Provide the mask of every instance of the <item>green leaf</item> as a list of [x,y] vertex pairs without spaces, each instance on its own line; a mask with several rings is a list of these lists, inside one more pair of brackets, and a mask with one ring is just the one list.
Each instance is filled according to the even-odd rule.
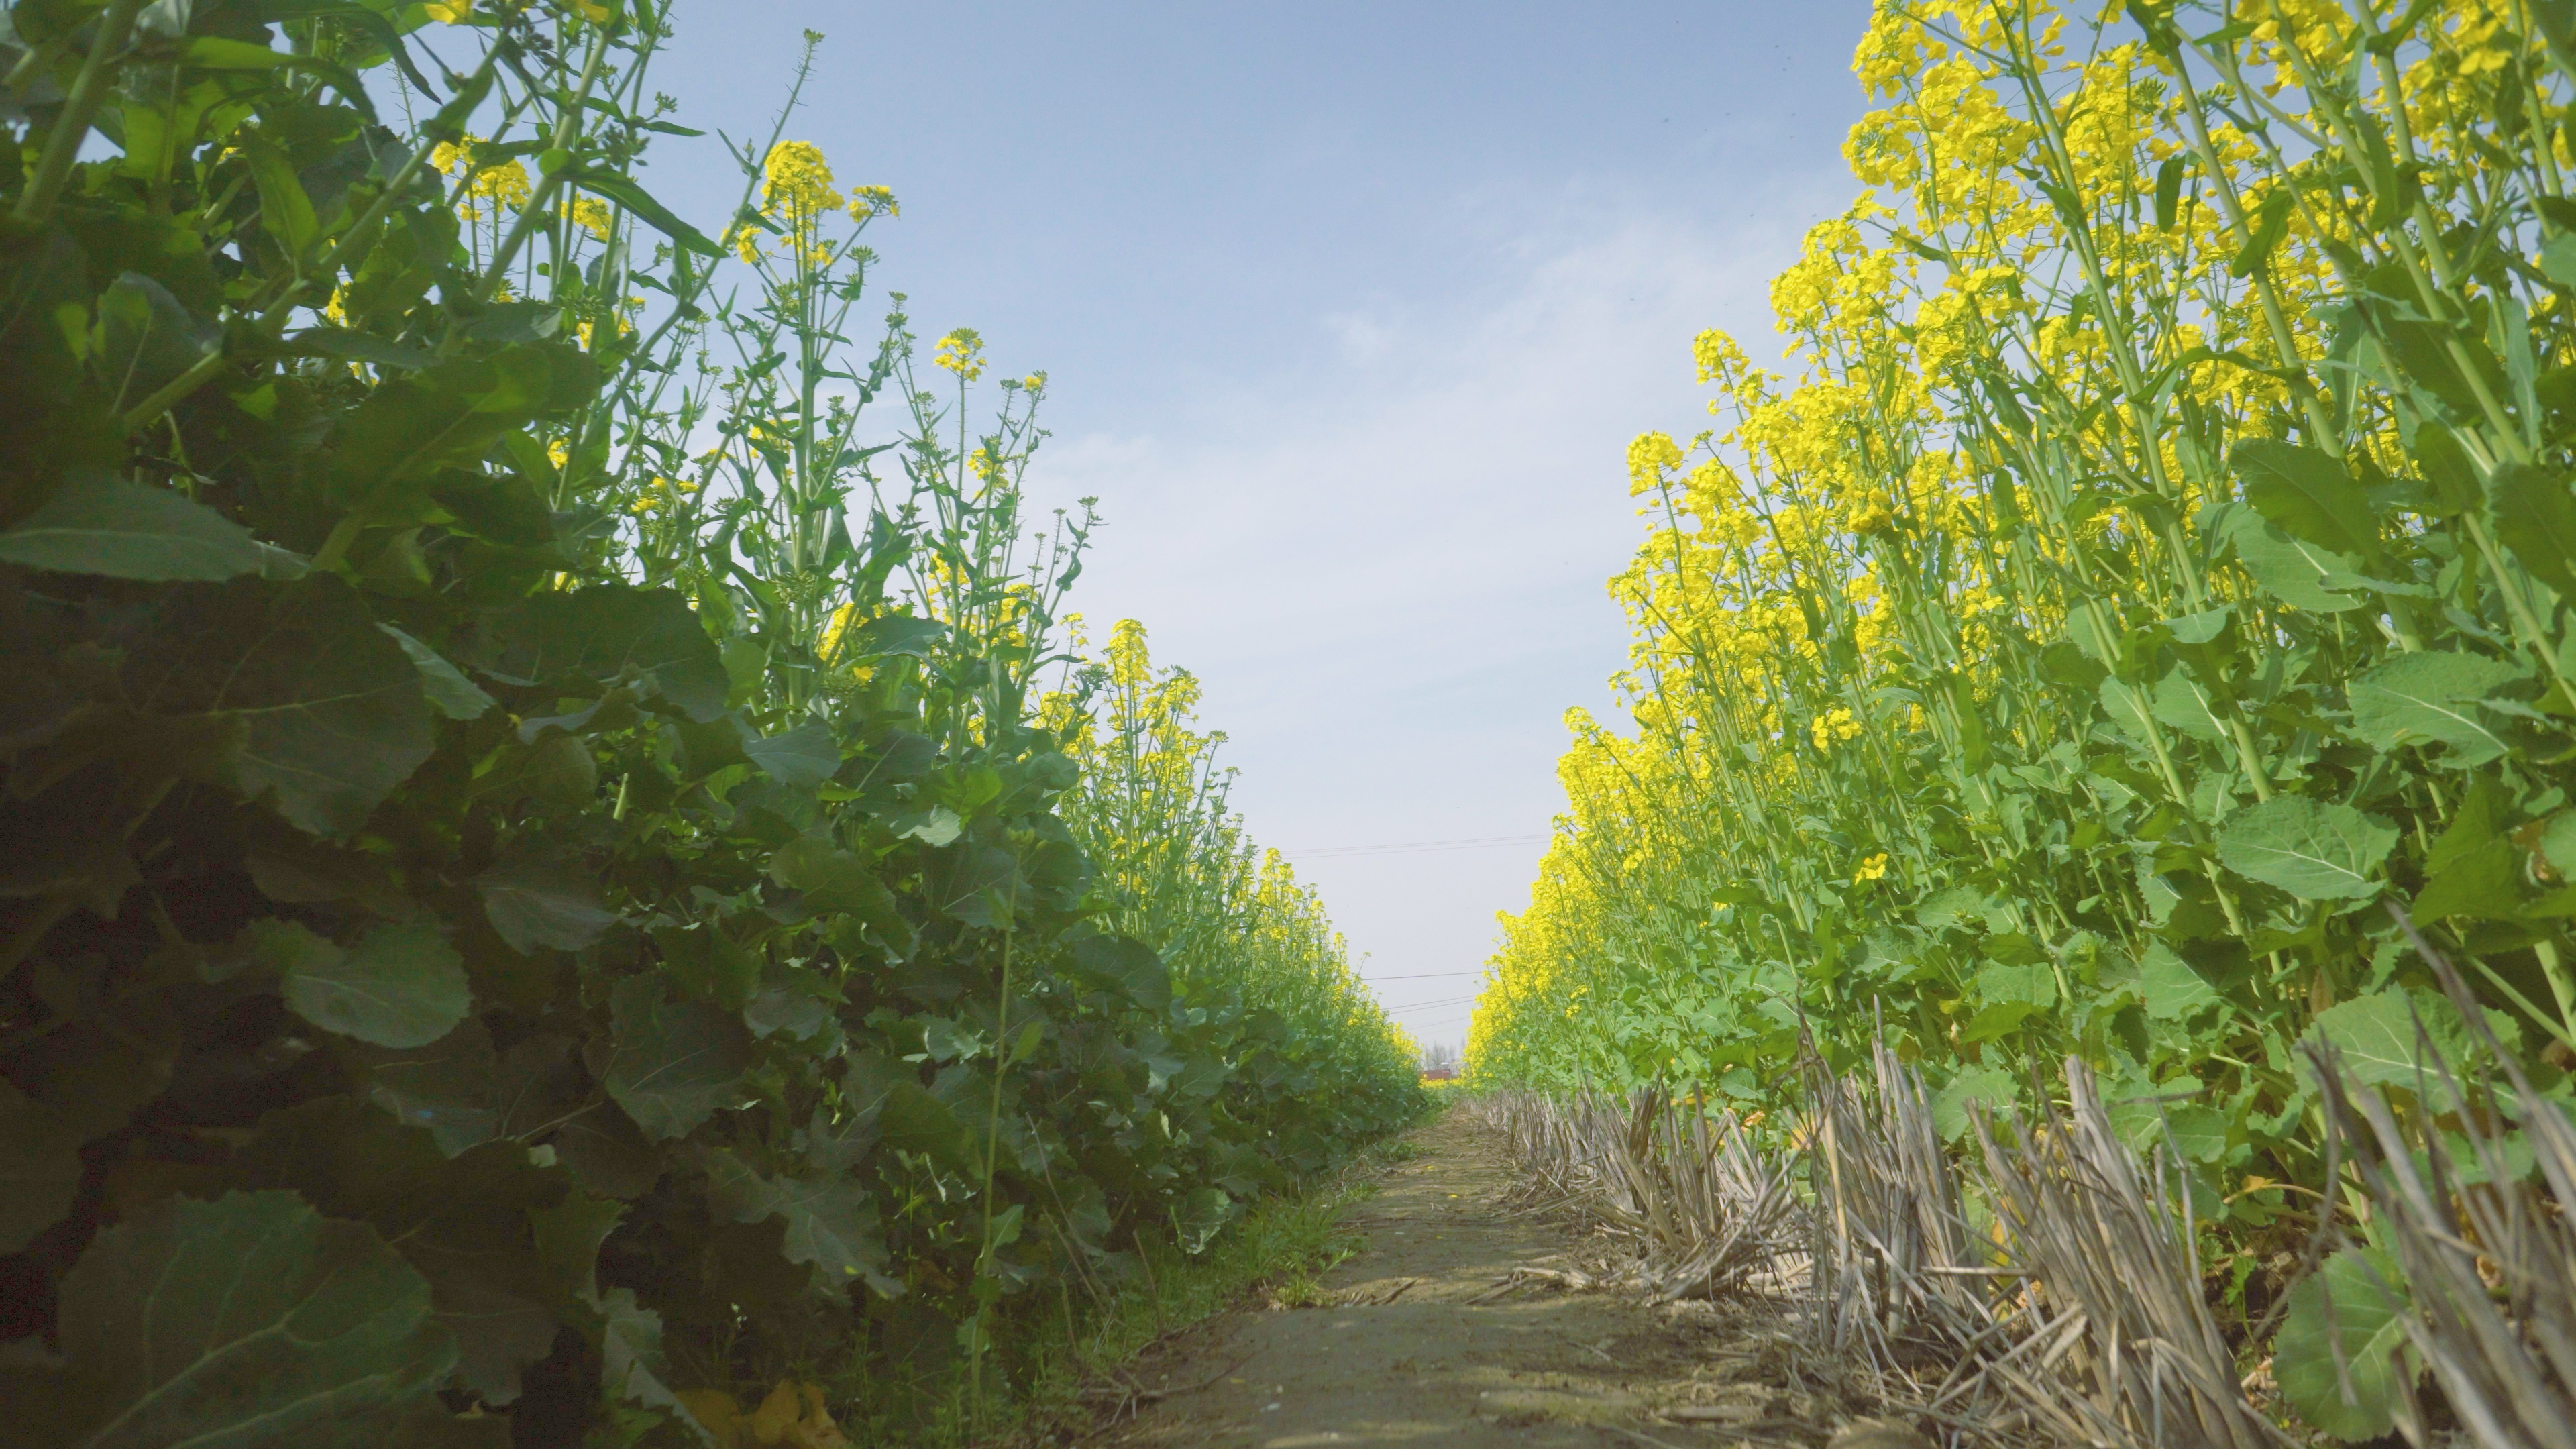
[[924,873],[924,884],[939,911],[967,925],[991,929],[1008,928],[1026,894],[1013,855],[1007,850],[967,841],[938,850]]
[[527,601],[502,623],[481,667],[492,676],[522,683],[585,681],[602,685],[633,675],[649,679],[662,696],[695,721],[710,722],[725,712],[729,680],[719,652],[685,599],[675,591],[597,584],[574,591],[545,593]]
[[925,659],[931,658],[937,646],[948,634],[948,627],[937,620],[903,615],[881,615],[869,620],[853,632],[852,641],[843,653],[850,658],[902,655]]
[[683,1135],[741,1097],[741,1080],[752,1060],[752,1038],[737,1014],[705,1001],[672,1002],[664,998],[659,982],[645,977],[631,977],[619,983],[611,995],[615,1042],[604,1078],[607,1091],[652,1141]]
[[286,969],[280,985],[287,1004],[300,1016],[322,1028],[382,1047],[422,1047],[450,1033],[466,1016],[472,997],[459,954],[429,924],[391,923],[375,926],[347,951],[334,946],[302,952]]
[[2375,513],[2367,495],[2341,462],[2320,451],[2264,437],[2237,444],[2228,459],[2244,486],[2247,500],[2258,514],[2292,536],[2358,559],[2371,560],[2381,551]]
[[57,1442],[86,1449],[149,1449],[178,1445],[280,1446],[342,1442],[331,1432],[341,1420],[427,1400],[458,1359],[451,1333],[431,1320],[431,1290],[421,1276],[364,1224],[326,1219],[291,1192],[230,1193],[213,1203],[173,1197],[151,1205],[101,1233],[62,1280],[59,1337],[71,1370],[91,1385],[88,1422],[63,1426]]
[[499,1061],[482,1020],[470,1014],[448,1034],[426,1045],[406,1048],[352,1046],[350,1056],[367,1067],[367,1097],[404,1125],[427,1130],[440,1151],[452,1157],[493,1138],[498,1119],[495,1089]]
[[1173,1000],[1169,969],[1152,947],[1126,936],[1094,935],[1076,941],[1070,954],[1069,965],[1077,975],[1116,991],[1148,1011],[1167,1011]]
[[2394,1085],[2410,1090],[2439,1081],[2434,1062],[2424,1056],[2419,1046],[2418,1023],[2446,1066],[2455,1074],[2463,1070],[2473,1051],[2472,1039],[2449,1002],[2429,992],[2389,989],[2339,1004],[2317,1015],[2314,1029],[2336,1049],[2336,1063],[2345,1075],[2361,1085]]
[[298,331],[284,340],[296,354],[364,362],[413,372],[436,364],[436,354],[369,334],[330,326],[317,326]]
[[1941,1090],[1932,1103],[1934,1125],[1945,1142],[1957,1142],[1968,1136],[1972,1123],[1970,1104],[1981,1104],[1988,1113],[1998,1115],[2015,1107],[2018,1097],[2016,1078],[2010,1073],[1994,1067],[1964,1066]]
[[2494,513],[2497,537],[2533,576],[2547,584],[2563,600],[2576,601],[2576,498],[2571,498],[2567,479],[2527,464],[2508,463],[2498,466],[2488,480],[2488,498]]
[[263,572],[275,552],[220,514],[165,488],[134,483],[102,470],[76,470],[53,497],[0,536],[0,561],[57,572],[149,581],[210,581]]
[[1980,998],[1989,1003],[2013,1002],[2026,1003],[2042,1009],[2056,1005],[2058,994],[2052,970],[2044,964],[2011,965],[1998,963],[1985,966],[1977,973],[1976,984]]
[[2356,561],[2315,544],[2294,538],[2252,510],[2238,509],[2226,519],[2226,535],[2236,557],[2259,586],[2286,605],[2313,612],[2338,612],[2361,607],[2363,601],[2321,586],[2327,576],[2356,573]]
[[2106,1112],[2115,1133],[2125,1145],[2144,1156],[2162,1144],[2188,1162],[2214,1161],[2225,1154],[2228,1138],[2226,1117],[2214,1109],[2197,1103],[2163,1100],[2176,1091],[2188,1089],[2189,1082],[2178,1082],[2169,1089],[2135,1078],[2106,1103]]
[[2435,842],[2426,862],[2430,879],[2409,907],[2416,920],[2437,920],[2461,917],[2489,919],[2508,918],[2520,912],[2523,865],[2528,853],[2498,828],[2496,791],[2485,780],[2466,797],[2442,835]]
[[775,1216],[785,1221],[782,1252],[789,1261],[811,1265],[816,1271],[810,1287],[830,1299],[844,1299],[852,1281],[865,1281],[887,1297],[901,1291],[901,1284],[886,1274],[887,1252],[878,1230],[878,1211],[872,1196],[846,1172],[825,1171],[801,1175],[764,1176],[732,1152],[707,1148],[694,1155],[709,1177],[709,1199],[718,1212],[736,1222],[759,1222]]
[[234,715],[246,725],[246,741],[229,768],[244,797],[267,802],[288,821],[313,835],[344,836],[364,825],[373,808],[431,754],[433,742],[419,674],[399,646],[376,627],[357,595],[335,578],[319,576],[285,586],[244,579],[221,585],[187,585],[161,592],[125,673],[130,697],[150,700],[159,712]]
[[120,410],[134,407],[221,349],[221,329],[197,317],[159,282],[142,273],[125,272],[98,298],[91,361],[108,387],[112,407]]
[[2147,1013],[2156,1019],[2184,1021],[2223,1001],[2201,976],[2169,948],[2160,943],[2151,943],[2139,958],[2140,985]]
[[2562,812],[2550,819],[2541,836],[2540,852],[2562,880],[2576,877],[2576,809]]
[[56,1109],[30,1099],[5,1082],[0,1082],[0,1254],[13,1254],[23,1249],[36,1235],[70,1213],[84,1171],[80,1154],[83,1138],[76,1125]]
[[2266,262],[2273,251],[2285,237],[2294,199],[2291,189],[2285,185],[2276,188],[2265,198],[2250,224],[2248,238],[2228,264],[2229,275],[2240,280],[2248,278]]
[[2184,670],[2178,667],[2158,683],[2153,694],[2152,713],[2156,719],[2194,738],[2214,742],[2228,738],[2227,728],[2210,693]]
[[795,789],[812,789],[831,779],[841,766],[840,748],[831,730],[820,722],[809,721],[776,735],[744,740],[740,749],[759,768],[780,784]]
[[[247,158],[259,200],[261,225],[298,271],[320,232],[315,210],[290,158],[282,148],[259,131],[246,128],[235,133],[235,142]],[[258,47],[205,39],[199,44],[235,44],[246,50],[260,51]],[[259,51],[278,60],[286,59],[271,52]]]
[[666,1381],[668,1373],[662,1349],[663,1322],[658,1312],[641,1307],[632,1289],[619,1286],[600,1296],[598,1305],[602,1321],[596,1336],[603,1360],[602,1386],[615,1397],[667,1410],[693,1431],[701,1442],[712,1444],[713,1440],[684,1409]]
[[2278,886],[2305,900],[2366,900],[2378,894],[2380,883],[2370,878],[2399,838],[2397,829],[2344,804],[2315,802],[2301,796],[2279,795],[2236,813],[2219,832],[2218,853],[2223,864],[2244,877]]
[[2406,1338],[2403,1316],[2413,1310],[2394,1261],[2376,1249],[2346,1249],[2337,1252],[2292,1290],[2288,1309],[2274,1345],[2274,1372],[2283,1394],[2307,1422],[2345,1441],[2374,1438],[2391,1430],[2401,1385],[2397,1375],[2414,1376],[2417,1360]]
[[579,400],[591,391],[591,363],[560,345],[526,343],[480,358],[457,357],[412,374],[379,383],[339,428],[332,441],[333,501],[376,523],[430,522],[434,508],[425,490],[400,485],[423,483],[440,469],[478,464],[505,436],[560,405]]
[[459,1339],[462,1379],[489,1403],[517,1397],[519,1368],[549,1351],[557,1324],[517,1288],[534,1268],[526,1212],[558,1203],[568,1185],[561,1170],[535,1166],[524,1147],[513,1141],[489,1141],[449,1157],[425,1131],[397,1124],[371,1105],[346,1097],[324,1097],[265,1115],[253,1140],[238,1150],[226,1169],[240,1187],[290,1189],[331,1217],[362,1220],[393,1246],[431,1283],[433,1308]]
[[526,956],[541,948],[578,950],[593,944],[618,918],[604,906],[595,881],[576,872],[561,860],[514,853],[477,876],[474,882],[491,926],[514,951]]
[[399,645],[419,673],[426,699],[448,718],[462,721],[477,718],[495,706],[494,698],[467,679],[457,667],[423,643],[390,624],[379,622],[376,626]]
[[2459,652],[2423,651],[2398,656],[2353,678],[2347,688],[2354,735],[2382,751],[2408,744],[2448,744],[2456,764],[2479,764],[2506,754],[2508,746],[2481,717],[2477,702],[2523,676],[2523,670],[2507,662]]
[[766,870],[779,883],[802,893],[806,907],[813,913],[851,915],[871,926],[892,927],[901,921],[894,897],[864,858],[834,846],[825,834],[814,834],[790,841],[773,854]]
[[1174,1226],[1179,1245],[1185,1253],[1194,1256],[1204,1251],[1217,1233],[1240,1212],[1240,1207],[1221,1188],[1203,1187],[1186,1194],[1176,1206],[1173,1214]]
[[2177,222],[2181,189],[2188,157],[2178,154],[2161,163],[2157,173],[2154,192],[2154,216],[2159,230],[2171,231]]
[[678,217],[623,174],[603,168],[583,167],[566,169],[558,174],[563,183],[578,186],[613,201],[660,231],[685,250],[720,259],[725,254],[722,248]]

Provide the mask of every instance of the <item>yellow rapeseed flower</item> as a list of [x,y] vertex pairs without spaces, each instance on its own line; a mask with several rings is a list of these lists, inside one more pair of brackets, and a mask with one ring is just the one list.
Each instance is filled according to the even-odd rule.
[[955,374],[963,381],[973,381],[980,376],[984,366],[984,345],[979,333],[971,328],[953,329],[937,342],[934,360],[936,365]]

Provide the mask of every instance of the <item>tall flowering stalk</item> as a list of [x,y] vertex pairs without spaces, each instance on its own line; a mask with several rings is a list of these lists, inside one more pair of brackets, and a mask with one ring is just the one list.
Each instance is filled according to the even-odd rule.
[[1964,1131],[1966,1102],[2008,1103],[2070,1053],[2102,1072],[2137,1143],[2166,1132],[2200,1177],[2229,1262],[2251,1265],[2321,1182],[2321,1117],[2289,1048],[2312,1030],[2350,1043],[2403,1019],[2428,985],[2379,902],[2405,902],[2469,968],[2515,1051],[2576,1061],[2571,747],[2576,444],[2576,204],[2566,199],[2570,37],[2553,7],[2510,3],[2145,5],[2089,16],[2033,4],[1880,4],[1853,62],[1873,105],[1845,146],[1865,195],[1813,231],[1770,295],[1791,368],[1766,374],[1718,332],[1695,344],[1713,426],[1687,441],[1651,432],[1627,456],[1650,535],[1612,587],[1634,624],[1619,732],[1579,715],[1561,772],[1570,802],[1525,913],[1509,917],[1469,1039],[1475,1075],[1549,1085],[1689,1079],[1746,1103],[1771,1101],[1801,1031],[1846,1062],[1879,1030],[1943,1086],[1943,1121]]

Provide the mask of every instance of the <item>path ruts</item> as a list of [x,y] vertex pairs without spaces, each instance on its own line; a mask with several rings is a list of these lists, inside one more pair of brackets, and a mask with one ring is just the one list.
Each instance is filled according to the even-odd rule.
[[1329,1445],[1403,1445],[1410,1449],[1477,1449],[1481,1446],[1733,1445],[1750,1430],[1766,1444],[1822,1443],[1831,1428],[1811,1417],[1819,1407],[1769,1381],[1755,1348],[1735,1345],[1702,1305],[1650,1307],[1628,1292],[1564,1293],[1522,1288],[1491,1298],[1496,1279],[1567,1248],[1559,1229],[1499,1210],[1509,1171],[1493,1143],[1452,1113],[1414,1135],[1423,1155],[1390,1170],[1378,1195],[1359,1204],[1345,1221],[1368,1238],[1365,1249],[1321,1280],[1333,1307],[1235,1310],[1202,1325],[1138,1370],[1143,1385],[1183,1389],[1092,1438],[1093,1445],[1290,1449]]

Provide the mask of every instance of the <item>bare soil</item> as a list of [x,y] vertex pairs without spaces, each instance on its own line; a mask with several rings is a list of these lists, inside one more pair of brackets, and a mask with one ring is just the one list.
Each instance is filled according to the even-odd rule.
[[[1087,1442],[1095,1445],[1291,1449],[1332,1444],[1477,1449],[1487,1446],[1810,1446],[1826,1444],[1860,1406],[1844,1403],[1803,1366],[1775,1307],[1648,1303],[1624,1290],[1567,1293],[1536,1285],[1494,1290],[1516,1267],[1597,1263],[1599,1250],[1546,1219],[1506,1205],[1513,1178],[1497,1143],[1453,1112],[1413,1134],[1420,1156],[1390,1168],[1378,1194],[1356,1205],[1345,1224],[1365,1234],[1365,1247],[1319,1280],[1324,1306],[1282,1308],[1257,1302],[1221,1315],[1157,1347],[1127,1375],[1146,1395],[1123,1403]],[[1861,1425],[1840,1443],[1875,1442]]]

